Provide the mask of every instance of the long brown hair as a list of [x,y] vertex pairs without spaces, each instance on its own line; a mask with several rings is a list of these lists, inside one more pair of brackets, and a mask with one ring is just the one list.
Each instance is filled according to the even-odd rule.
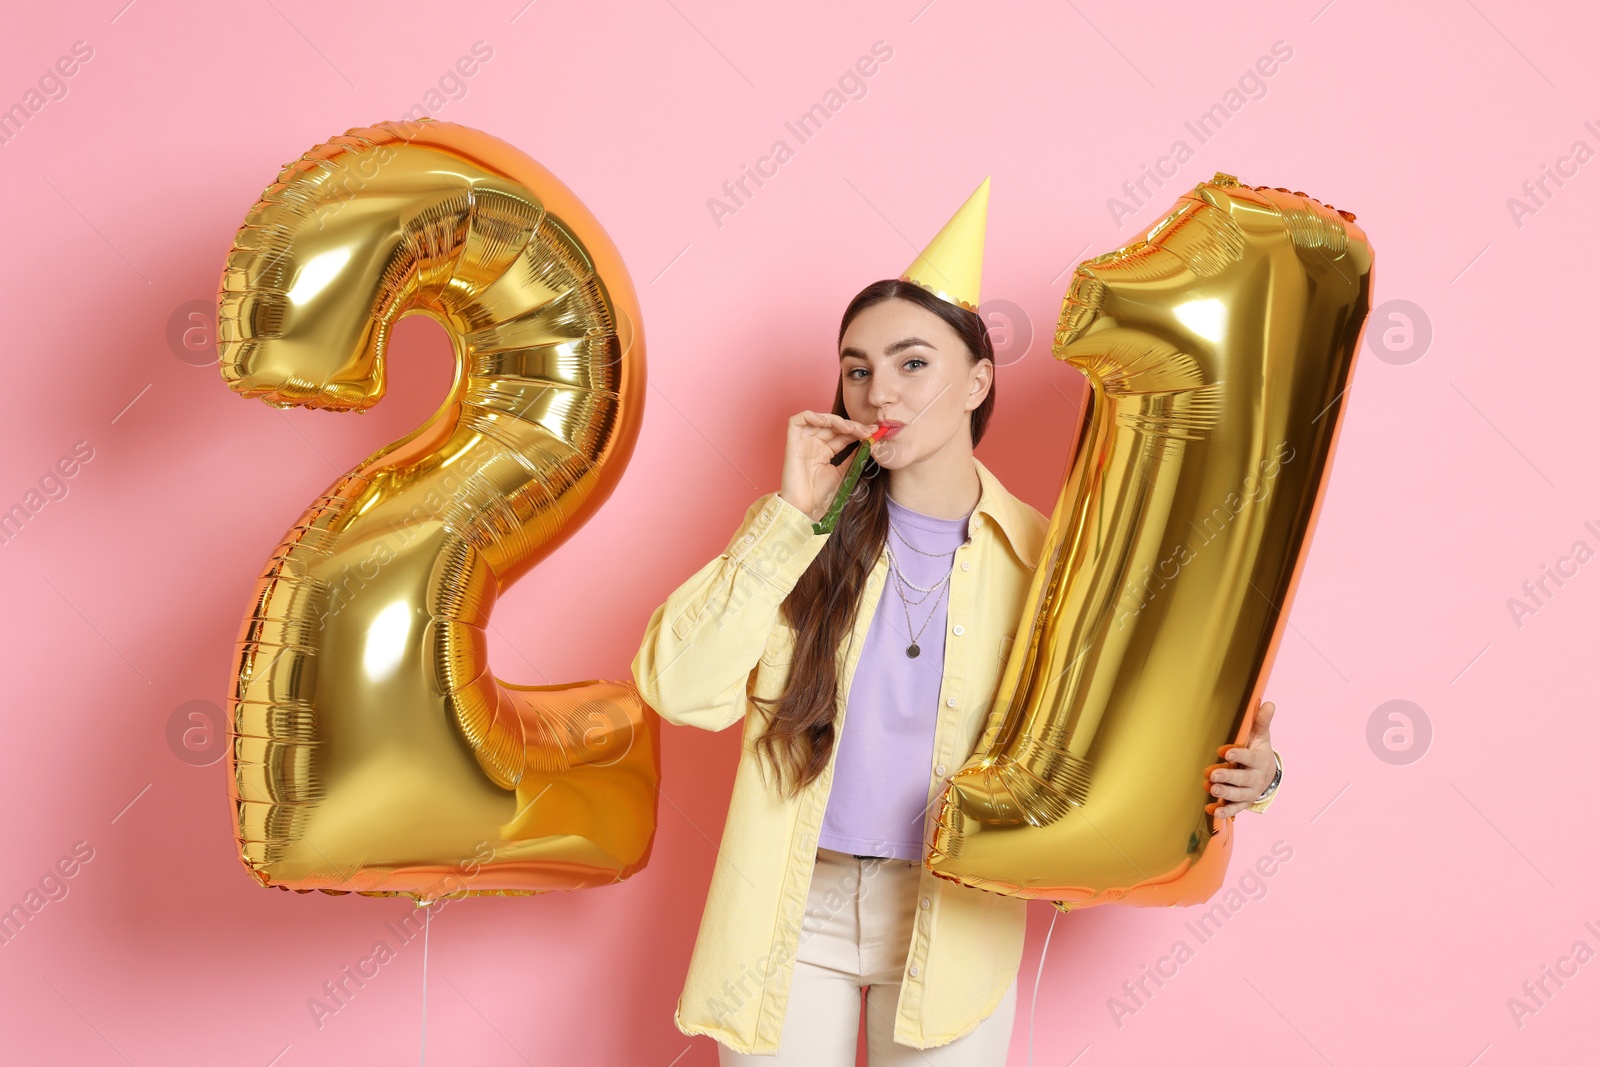
[[[827,766],[835,741],[839,645],[852,632],[866,578],[881,551],[888,531],[887,499],[889,478],[870,456],[829,540],[780,607],[785,621],[796,629],[794,658],[784,691],[775,699],[751,697],[772,715],[755,745],[758,756],[770,759],[782,787],[786,771],[794,795],[815,780]],[[840,323],[839,344],[853,319],[866,308],[890,299],[908,300],[939,316],[964,340],[972,365],[983,359],[994,360],[993,344],[981,316],[941,299],[915,283],[888,278],[868,285],[848,304]],[[983,437],[995,403],[995,385],[992,380],[986,398],[969,414],[973,445]],[[836,386],[832,412],[846,418],[842,373]]]

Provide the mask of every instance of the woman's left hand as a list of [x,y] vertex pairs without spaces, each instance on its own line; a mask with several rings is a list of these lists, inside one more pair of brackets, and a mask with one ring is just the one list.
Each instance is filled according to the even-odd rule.
[[1223,758],[1232,762],[1233,766],[1213,765],[1210,774],[1210,793],[1221,800],[1211,813],[1221,817],[1230,817],[1250,807],[1270,784],[1276,773],[1276,764],[1270,739],[1269,725],[1275,711],[1275,705],[1264,701],[1258,708],[1247,747],[1223,746],[1220,752]]

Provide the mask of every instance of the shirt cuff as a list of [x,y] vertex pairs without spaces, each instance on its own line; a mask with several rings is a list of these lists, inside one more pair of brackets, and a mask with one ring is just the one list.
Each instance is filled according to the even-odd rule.
[[728,556],[785,595],[792,590],[828,541],[832,533],[818,534],[813,531],[813,519],[775,492],[767,495],[746,524],[736,533],[727,550]]
[[[1250,805],[1247,810],[1259,813],[1265,813],[1281,790],[1282,780],[1280,775],[1277,788],[1273,788],[1271,793]],[[1281,755],[1273,749],[1277,767],[1281,769],[1282,765]]]

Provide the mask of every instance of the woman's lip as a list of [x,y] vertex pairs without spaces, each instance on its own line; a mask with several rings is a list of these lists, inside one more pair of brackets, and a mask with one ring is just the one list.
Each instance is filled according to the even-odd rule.
[[881,423],[878,425],[888,427],[882,436],[886,438],[893,436],[902,428],[904,424],[894,423]]

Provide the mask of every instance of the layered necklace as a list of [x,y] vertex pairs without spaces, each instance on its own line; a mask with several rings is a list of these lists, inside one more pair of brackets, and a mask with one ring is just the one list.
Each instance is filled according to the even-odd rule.
[[[896,589],[906,613],[908,633],[912,633],[911,643],[906,647],[906,655],[910,658],[917,658],[921,651],[918,639],[937,610],[939,602],[937,598],[921,626],[912,631],[910,605],[923,603],[931,595],[941,592],[953,573],[954,549],[946,553],[928,553],[911,544],[891,520],[890,528],[909,549],[922,555],[937,558],[951,557],[951,567],[939,581],[930,587],[924,588],[910,581],[901,569],[891,544],[886,542],[890,565],[897,580]],[[923,594],[913,600],[906,595],[907,588]]]

